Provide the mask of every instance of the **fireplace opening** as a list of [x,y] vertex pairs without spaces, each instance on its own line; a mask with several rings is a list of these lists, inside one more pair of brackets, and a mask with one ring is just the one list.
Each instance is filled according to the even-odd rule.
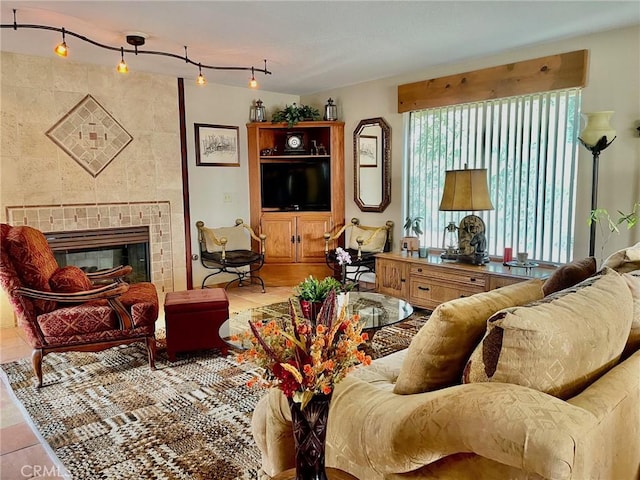
[[89,273],[122,265],[130,265],[133,270],[125,279],[128,283],[135,283],[149,281],[151,277],[149,255],[149,230],[147,226],[139,227],[125,227],[121,228],[54,232],[45,233],[48,242],[52,249],[59,266],[74,265]]

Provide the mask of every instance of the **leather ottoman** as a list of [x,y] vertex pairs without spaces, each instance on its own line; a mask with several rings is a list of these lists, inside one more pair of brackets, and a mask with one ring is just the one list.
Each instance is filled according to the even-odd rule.
[[166,294],[164,303],[165,315],[167,355],[170,361],[175,361],[177,352],[183,352],[219,348],[225,356],[228,351],[228,346],[221,338],[219,334],[220,327],[229,317],[229,304],[226,292],[223,288],[214,288],[212,289],[191,290],[180,292],[170,292]]

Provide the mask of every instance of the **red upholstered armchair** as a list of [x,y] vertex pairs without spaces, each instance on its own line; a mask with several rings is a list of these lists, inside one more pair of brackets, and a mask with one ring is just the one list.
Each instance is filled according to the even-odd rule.
[[155,369],[155,323],[158,313],[158,296],[154,285],[147,282],[128,285],[121,278],[131,272],[131,267],[123,266],[87,274],[77,267],[69,266],[60,268],[42,232],[27,226],[15,227],[0,223],[0,284],[7,293],[17,317],[19,326],[25,331],[27,339],[33,349],[32,357],[33,367],[38,380],[38,386],[42,386],[42,358],[49,352],[80,351],[98,351],[122,344],[137,342],[145,342],[148,352],[150,368]]

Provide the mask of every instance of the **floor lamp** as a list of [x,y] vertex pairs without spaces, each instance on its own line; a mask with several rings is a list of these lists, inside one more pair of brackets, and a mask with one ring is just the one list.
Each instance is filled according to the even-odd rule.
[[[580,142],[592,153],[593,157],[592,189],[591,202],[591,211],[593,212],[597,207],[597,193],[598,181],[599,159],[600,153],[613,143],[616,137],[616,131],[610,127],[610,119],[614,112],[612,111],[600,111],[602,112],[583,113],[586,124],[579,138]],[[591,222],[590,230],[589,255],[593,257],[595,253],[596,222]],[[611,138],[610,142],[607,138]]]

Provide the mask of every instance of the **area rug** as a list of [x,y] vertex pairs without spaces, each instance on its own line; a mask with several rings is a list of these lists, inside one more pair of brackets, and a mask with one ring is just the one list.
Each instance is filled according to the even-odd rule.
[[[72,479],[192,479],[211,480],[258,479],[260,455],[251,435],[251,415],[264,390],[245,384],[259,372],[249,364],[238,364],[232,354],[223,359],[216,350],[180,356],[174,364],[167,361],[160,332],[157,371],[149,371],[145,347],[141,344],[116,347],[99,353],[80,353],[48,354],[43,364],[45,388],[36,389],[30,359],[25,359],[1,365],[3,379],[11,388],[39,433],[69,473]],[[407,347],[412,337],[428,318],[425,314],[417,313],[404,322],[382,329],[373,340],[373,348],[382,356]]]

